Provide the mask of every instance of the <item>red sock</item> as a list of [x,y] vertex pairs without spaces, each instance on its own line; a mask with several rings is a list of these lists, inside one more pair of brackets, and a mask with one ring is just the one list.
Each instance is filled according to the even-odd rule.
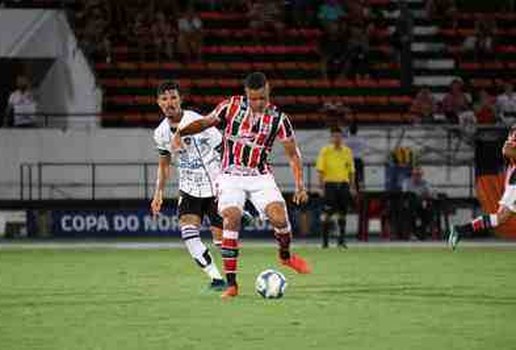
[[236,285],[237,261],[239,253],[238,246],[238,232],[225,230],[223,233],[223,237],[221,249],[221,255],[222,255],[224,271],[227,279],[228,285]]

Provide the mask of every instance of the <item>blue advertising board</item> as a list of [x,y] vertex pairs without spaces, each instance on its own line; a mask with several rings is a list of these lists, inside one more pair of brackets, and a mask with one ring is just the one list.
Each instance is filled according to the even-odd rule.
[[[171,209],[164,211],[154,219],[149,210],[139,210],[54,210],[50,211],[50,217],[49,232],[56,237],[140,237],[144,236],[155,237],[180,237],[179,221],[175,209]],[[244,228],[243,236],[264,237],[271,237],[271,229],[268,223],[265,223],[259,220],[255,220]],[[204,234],[209,235],[209,220],[204,220],[202,230]]]

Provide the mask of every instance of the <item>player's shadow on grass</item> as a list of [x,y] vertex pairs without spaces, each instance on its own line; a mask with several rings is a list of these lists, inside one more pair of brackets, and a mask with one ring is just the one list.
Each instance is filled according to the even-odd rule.
[[516,297],[504,296],[499,296],[482,293],[472,293],[470,289],[466,287],[462,288],[456,288],[452,290],[436,287],[416,285],[382,284],[341,285],[335,284],[329,284],[325,285],[303,286],[296,286],[298,294],[303,294],[303,299],[305,294],[319,294],[333,296],[363,297],[367,298],[374,296],[375,298],[380,297],[396,300],[426,299],[442,303],[448,303],[455,304],[459,303],[481,305],[479,304],[516,306]]

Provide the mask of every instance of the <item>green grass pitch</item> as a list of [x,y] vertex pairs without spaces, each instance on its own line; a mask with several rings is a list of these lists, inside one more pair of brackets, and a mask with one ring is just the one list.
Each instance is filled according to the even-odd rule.
[[[443,248],[407,248],[363,247],[340,251],[332,249],[323,251],[314,247],[303,247],[297,250],[311,261],[314,267],[313,275],[297,275],[276,265],[274,249],[244,245],[241,251],[240,272],[241,296],[228,302],[220,301],[219,294],[204,291],[207,281],[183,249],[135,250],[97,249],[85,250],[0,250],[0,348],[4,350],[41,349],[63,350],[96,349],[246,349],[397,349],[468,349],[516,349],[516,250],[512,248],[463,248],[453,253]],[[286,274],[288,282],[285,298],[279,300],[264,300],[254,293],[254,278],[260,271],[274,266]]]

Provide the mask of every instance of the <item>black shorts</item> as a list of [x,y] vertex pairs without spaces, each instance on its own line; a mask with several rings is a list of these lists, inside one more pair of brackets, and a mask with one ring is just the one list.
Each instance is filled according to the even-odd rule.
[[351,201],[351,197],[349,185],[350,184],[342,182],[344,183],[325,183],[324,192],[324,211],[329,214],[332,214],[338,212],[343,213],[347,213],[348,208]]
[[200,216],[201,220],[205,217],[203,216],[208,216],[211,226],[222,229],[223,225],[222,219],[218,212],[216,197],[211,197],[203,198],[195,197],[181,191],[178,202],[178,213],[179,217],[189,214]]

